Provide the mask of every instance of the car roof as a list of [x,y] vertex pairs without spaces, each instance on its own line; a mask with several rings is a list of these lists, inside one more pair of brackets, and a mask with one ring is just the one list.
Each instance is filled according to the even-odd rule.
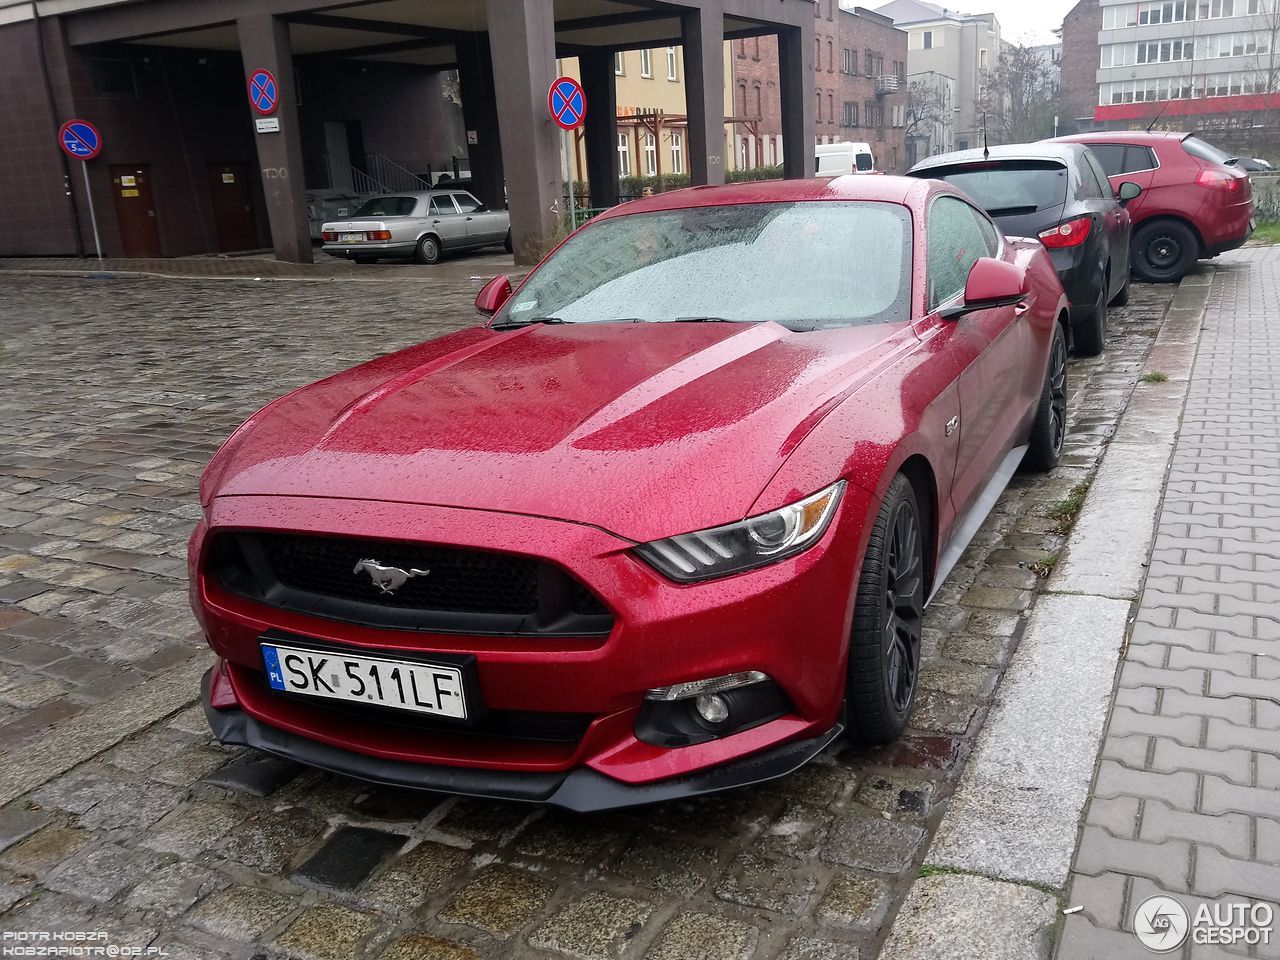
[[385,191],[373,195],[370,199],[397,197],[405,197],[420,200],[451,193],[470,193],[465,187],[460,186],[456,187],[442,187],[424,191]]
[[940,167],[980,163],[990,160],[1057,160],[1069,165],[1083,154],[1087,147],[1073,143],[1040,143],[998,145],[986,149],[978,148],[938,155],[921,161],[910,169],[912,174]]
[[619,205],[600,215],[597,219],[637,213],[722,205],[776,202],[821,201],[864,201],[909,204],[915,195],[925,193],[929,189],[917,178],[876,175],[846,175],[837,177],[760,181],[714,186],[696,186],[657,194]]
[[1181,141],[1193,135],[1189,133],[1157,131],[1098,131],[1078,134],[1047,141],[1049,143],[1066,143],[1070,142],[1087,144],[1091,142],[1108,143],[1114,142],[1139,143],[1162,143],[1174,140]]

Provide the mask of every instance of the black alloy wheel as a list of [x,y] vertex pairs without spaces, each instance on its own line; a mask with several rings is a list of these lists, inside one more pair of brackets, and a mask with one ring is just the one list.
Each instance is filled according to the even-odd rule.
[[920,671],[922,632],[925,601],[924,528],[912,484],[900,474],[890,485],[872,529],[857,588],[853,628],[850,639],[847,705],[852,736],[866,744],[885,744],[895,739],[905,729],[916,695]]
[[1033,423],[1028,449],[1020,468],[1032,472],[1045,472],[1056,466],[1061,456],[1067,431],[1067,412],[1069,392],[1066,340],[1061,323],[1056,323],[1041,397]]

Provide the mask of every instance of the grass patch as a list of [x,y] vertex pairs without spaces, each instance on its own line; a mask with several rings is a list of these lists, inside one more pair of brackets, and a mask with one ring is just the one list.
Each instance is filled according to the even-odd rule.
[[1067,496],[1050,507],[1047,515],[1058,522],[1057,532],[1064,534],[1068,532],[1076,520],[1082,508],[1090,486],[1089,480],[1076,485]]
[[1042,579],[1047,579],[1051,573],[1059,559],[1059,554],[1055,553],[1051,553],[1046,555],[1031,566],[1032,572]]
[[1271,221],[1258,224],[1253,236],[1254,241],[1266,243],[1280,243],[1280,221]]
[[1169,379],[1168,375],[1162,371],[1153,371],[1142,375],[1139,379],[1143,383],[1164,383]]
[[925,878],[933,876],[952,875],[975,875],[982,876],[958,868],[942,866],[922,865],[918,874],[920,878]]

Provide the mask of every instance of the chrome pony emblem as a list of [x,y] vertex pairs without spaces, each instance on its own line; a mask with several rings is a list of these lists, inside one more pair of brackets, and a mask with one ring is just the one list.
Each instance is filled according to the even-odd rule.
[[367,573],[373,584],[379,588],[381,594],[391,595],[403,586],[410,578],[427,576],[430,571],[426,569],[413,569],[407,570],[396,567],[383,565],[374,559],[362,559],[354,567],[353,574]]

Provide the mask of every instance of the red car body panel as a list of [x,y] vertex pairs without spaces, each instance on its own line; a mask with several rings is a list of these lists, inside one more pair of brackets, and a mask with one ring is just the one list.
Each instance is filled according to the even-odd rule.
[[[1144,222],[1158,218],[1169,218],[1187,222],[1201,240],[1201,259],[1241,246],[1253,232],[1254,205],[1251,180],[1245,171],[1199,158],[1188,153],[1181,144],[1188,135],[1179,133],[1114,131],[1090,133],[1058,138],[1061,142],[1075,142],[1088,146],[1096,144],[1132,145],[1150,148],[1156,155],[1159,165],[1157,169],[1123,173],[1108,178],[1116,191],[1122,182],[1134,182],[1143,188],[1143,193],[1127,206],[1135,232]],[[1231,191],[1208,188],[1197,183],[1197,176],[1206,169],[1238,180],[1238,189]]]
[[[205,516],[190,540],[192,605],[221,663],[209,680],[206,702],[212,711],[239,709],[266,725],[364,757],[447,767],[543,773],[587,768],[621,784],[644,785],[705,770],[831,730],[840,719],[856,577],[886,484],[911,459],[931,488],[935,560],[1007,452],[1025,441],[1043,384],[1053,330],[1067,306],[1053,266],[1038,243],[1005,242],[1002,257],[1026,271],[1028,296],[1023,306],[984,310],[951,322],[925,310],[925,212],[937,194],[962,195],[937,181],[850,177],[678,191],[620,207],[602,217],[700,205],[813,200],[878,200],[906,205],[915,225],[911,317],[907,322],[797,333],[775,324],[602,324],[470,329],[375,360],[289,394],[252,416],[216,454],[200,483]],[[476,635],[376,628],[272,607],[227,591],[210,569],[210,541],[224,531],[278,531],[425,543],[537,557],[569,572],[603,600],[614,620],[607,636]],[[473,654],[483,703],[492,710],[562,712],[591,716],[577,743],[544,743],[405,729],[277,695],[263,687],[259,638],[272,629],[361,652]],[[792,502],[843,478],[848,484],[831,525],[816,545],[784,561],[697,585],[673,583],[630,552],[635,543],[733,522]],[[765,671],[785,692],[792,710],[760,726],[691,747],[661,748],[636,737],[636,717],[647,689],[746,670]]]

